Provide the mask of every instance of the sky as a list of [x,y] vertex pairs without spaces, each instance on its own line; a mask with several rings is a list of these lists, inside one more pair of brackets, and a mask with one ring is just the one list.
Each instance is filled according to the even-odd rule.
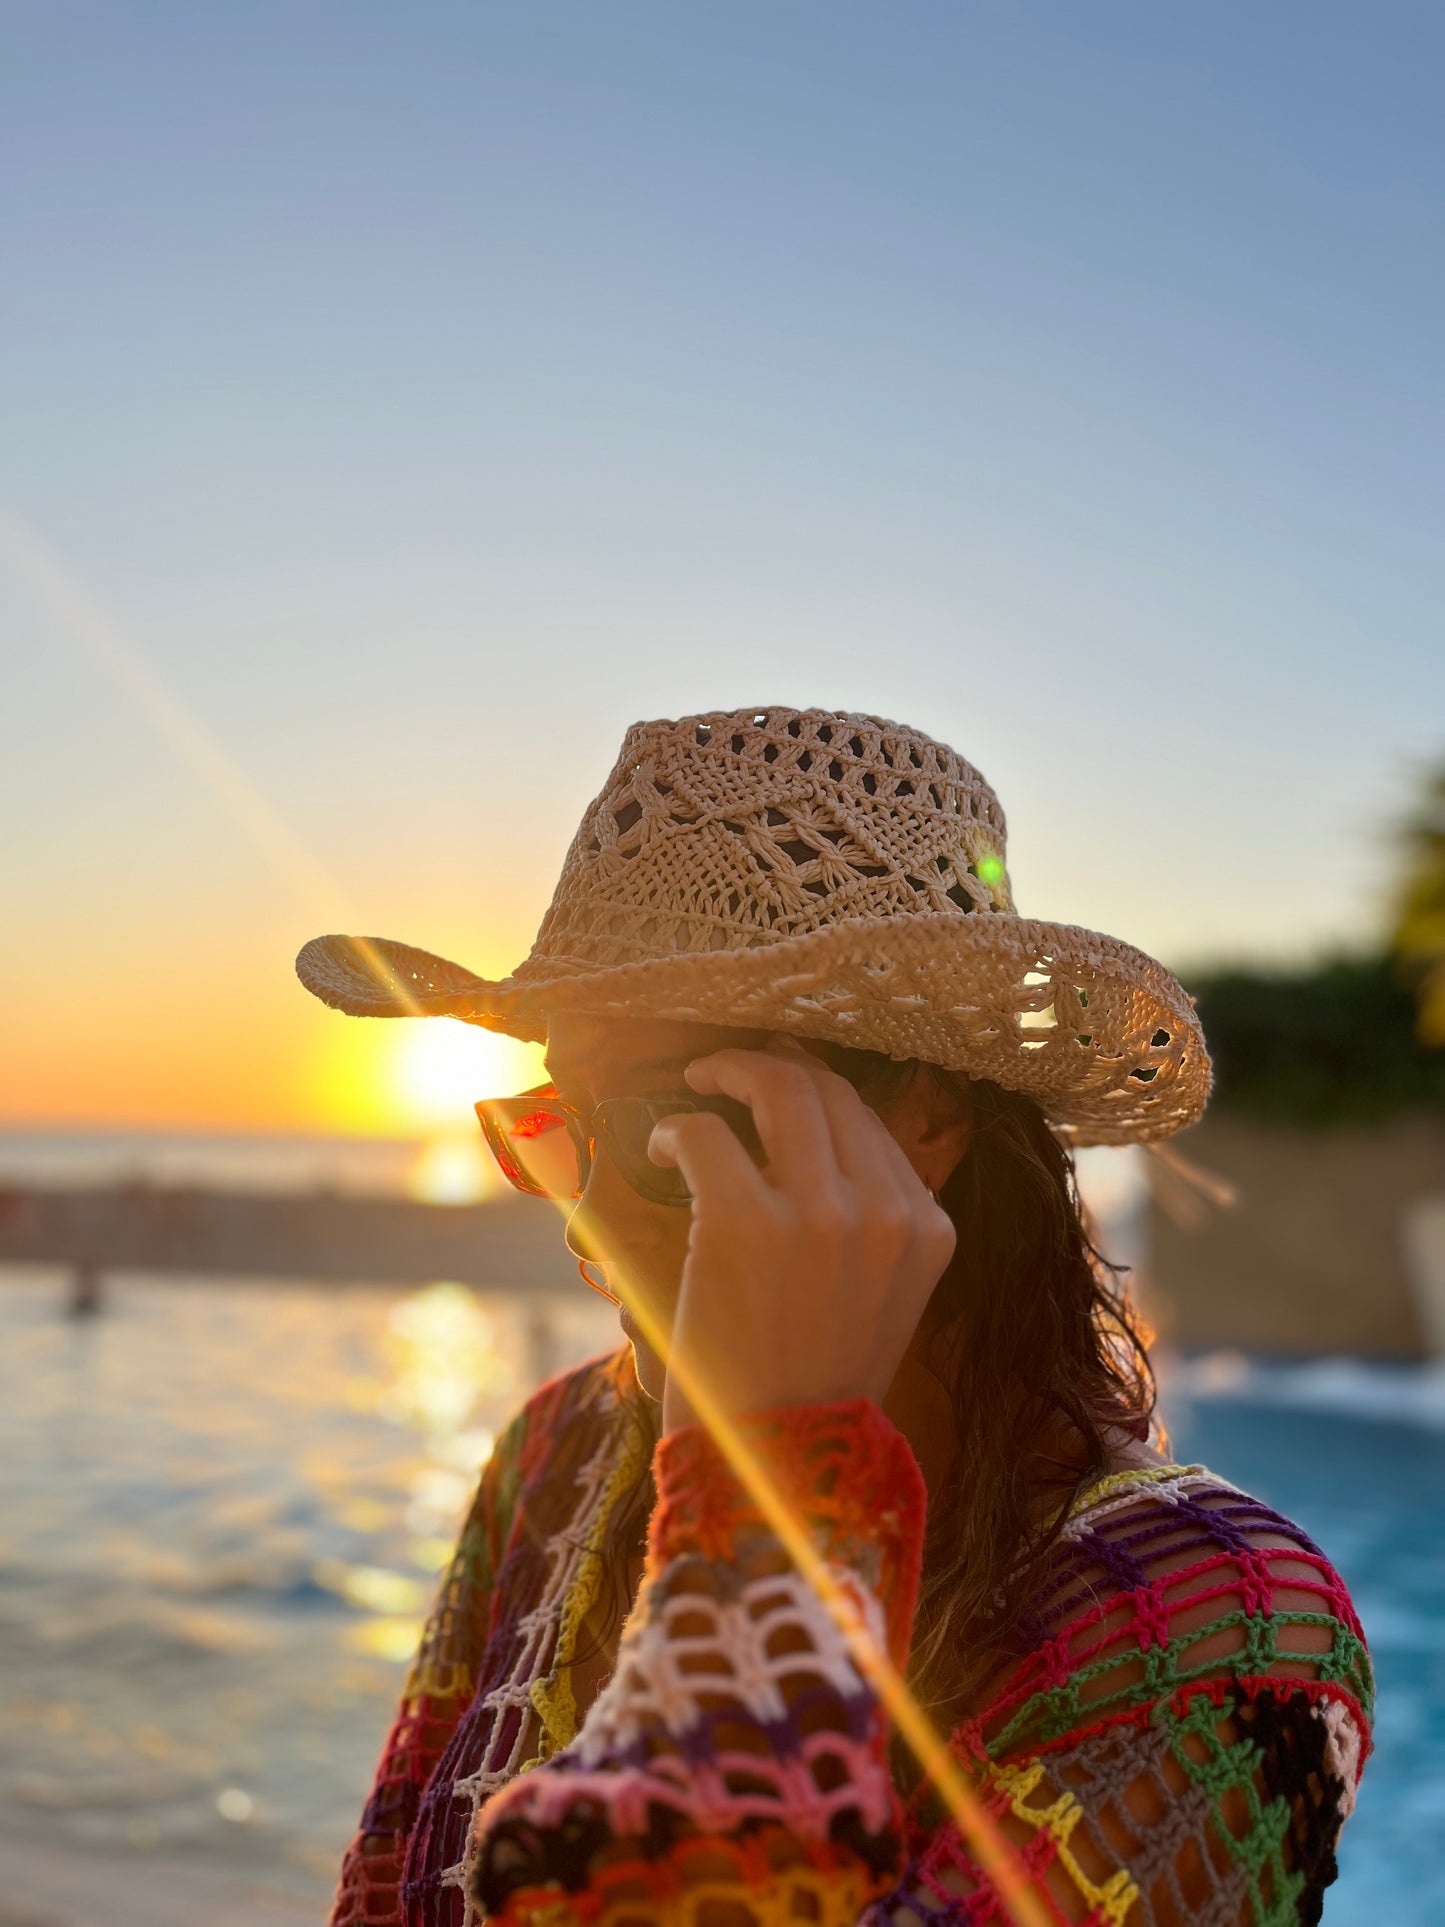
[[1445,18],[1436,6],[1032,4],[736,0],[127,4],[21,0],[3,7],[0,136],[0,621],[5,755],[0,761],[0,1123],[379,1132],[436,1124],[468,1076],[516,1080],[531,1062],[483,1039],[340,1019],[299,990],[290,961],[307,936],[338,927],[404,938],[499,975],[525,955],[574,827],[634,718],[782,702],[862,710],[919,725],[976,761],[1004,799],[1019,907],[1125,936],[1186,972],[1224,959],[1291,961],[1378,938],[1394,884],[1391,832],[1423,767],[1445,752],[1440,570],[1445,163],[1437,101]]

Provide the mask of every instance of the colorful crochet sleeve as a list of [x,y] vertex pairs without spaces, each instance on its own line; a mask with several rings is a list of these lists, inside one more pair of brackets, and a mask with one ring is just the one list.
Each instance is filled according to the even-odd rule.
[[[658,1489],[642,1592],[621,1638],[616,1667],[571,1747],[503,1789],[483,1808],[474,1892],[484,1913],[521,1927],[577,1921],[712,1923],[813,1920],[856,1922],[870,1898],[893,1888],[902,1869],[900,1811],[885,1763],[887,1724],[835,1625],[761,1520],[706,1434],[691,1428],[662,1440],[653,1465]],[[851,1401],[761,1415],[745,1428],[822,1558],[900,1667],[905,1659],[920,1567],[926,1493],[911,1450],[873,1403]]]
[[[1025,1645],[953,1736],[953,1751],[1018,1856],[1037,1919],[1099,1927],[1277,1927],[1315,1921],[1367,1743],[1371,1680],[1361,1632],[1337,1575],[1297,1528],[1197,1467],[1105,1480],[1067,1526]],[[704,1437],[692,1430],[662,1442],[647,1576],[612,1676],[572,1746],[496,1794],[480,1812],[474,1895],[487,1917],[506,1926],[767,1927],[787,1921],[905,1927],[1011,1918],[1001,1897],[929,1794],[900,1809],[885,1766],[886,1721],[838,1634]],[[826,1560],[901,1664],[911,1623],[925,1509],[913,1456],[876,1407],[860,1403],[763,1416],[751,1429]]]
[[485,1469],[408,1674],[400,1706],[385,1743],[373,1785],[356,1834],[345,1853],[329,1920],[330,1927],[398,1927],[402,1920],[400,1889],[407,1847],[424,1790],[476,1688],[476,1666],[485,1647],[492,1590],[516,1503],[523,1451],[532,1420],[525,1408],[500,1438]]
[[[1374,1683],[1361,1629],[1339,1576],[1297,1526],[1197,1466],[1107,1479],[1066,1527],[1050,1586],[1037,1608],[1031,1650],[952,1740],[1001,1829],[1018,1850],[1045,1920],[1101,1927],[1313,1927],[1335,1870],[1335,1849],[1368,1749]],[[867,1916],[871,1927],[1006,1920],[998,1896],[958,1836],[924,1801],[910,1817],[910,1865],[897,1893]]]

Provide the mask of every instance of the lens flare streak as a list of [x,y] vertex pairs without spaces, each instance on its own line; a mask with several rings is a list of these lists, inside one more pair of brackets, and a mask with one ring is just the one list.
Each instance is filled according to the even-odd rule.
[[[177,757],[291,889],[316,915],[339,925],[351,922],[342,893],[243,769],[145,659],[118,622],[77,586],[34,531],[16,515],[0,507],[0,552],[40,606],[92,659],[99,662]],[[394,978],[366,938],[355,938],[354,949],[373,974],[393,984],[412,1014],[419,1014],[405,984]]]

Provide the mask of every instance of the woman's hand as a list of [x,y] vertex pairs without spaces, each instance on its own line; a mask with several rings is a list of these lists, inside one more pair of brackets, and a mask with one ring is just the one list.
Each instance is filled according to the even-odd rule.
[[880,1119],[845,1080],[803,1051],[785,1044],[762,1051],[724,1050],[690,1064],[686,1081],[701,1094],[725,1094],[750,1105],[768,1163],[760,1170],[722,1119],[712,1113],[678,1114],[659,1123],[650,1141],[653,1161],[681,1168],[693,1196],[689,1241],[672,1332],[662,1419],[667,1432],[696,1418],[678,1377],[696,1376],[726,1411],[736,1414],[788,1405],[867,1397],[882,1402],[927,1303],[954,1250],[955,1230]]

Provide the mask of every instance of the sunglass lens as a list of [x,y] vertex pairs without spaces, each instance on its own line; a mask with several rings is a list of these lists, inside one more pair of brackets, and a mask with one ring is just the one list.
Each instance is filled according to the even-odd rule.
[[594,1121],[603,1143],[625,1181],[644,1198],[652,1202],[673,1205],[688,1205],[691,1195],[680,1170],[654,1164],[647,1153],[654,1127],[664,1118],[695,1107],[690,1103],[640,1097],[625,1097],[603,1101],[594,1112]]
[[583,1177],[577,1148],[566,1113],[558,1102],[525,1095],[513,1098],[484,1100],[475,1107],[488,1143],[504,1175],[520,1191],[556,1199],[576,1199],[581,1193]]

